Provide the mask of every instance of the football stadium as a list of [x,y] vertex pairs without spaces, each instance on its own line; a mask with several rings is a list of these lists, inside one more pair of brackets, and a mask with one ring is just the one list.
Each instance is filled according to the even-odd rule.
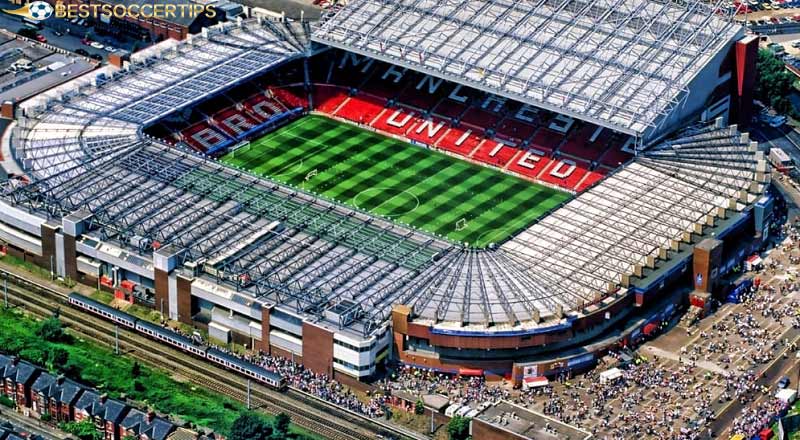
[[770,214],[769,172],[763,154],[739,127],[750,120],[757,41],[711,3],[648,0],[515,2],[511,1],[354,0],[330,9],[319,23],[251,19],[221,24],[179,43],[171,39],[113,62],[101,73],[87,74],[21,103],[4,102],[2,111],[16,118],[1,140],[6,178],[0,200],[0,240],[6,252],[49,269],[57,275],[113,292],[118,299],[147,305],[173,319],[206,330],[216,340],[247,344],[341,379],[364,380],[378,375],[387,359],[446,372],[511,378],[551,375],[592,365],[609,347],[637,342],[688,302],[688,290],[704,291],[761,240]]

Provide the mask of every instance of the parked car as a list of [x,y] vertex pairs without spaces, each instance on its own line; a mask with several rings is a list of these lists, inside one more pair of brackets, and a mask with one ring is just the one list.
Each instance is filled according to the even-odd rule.
[[111,46],[107,46],[103,49],[106,51],[112,53],[110,52],[115,52],[117,49]]
[[40,42],[45,43],[47,42],[47,38],[43,35],[41,34],[37,34],[36,39],[36,40]]
[[790,379],[786,376],[782,376],[777,383],[778,388],[782,389],[787,388],[790,382]]
[[96,49],[101,50],[104,48],[104,45],[100,43],[95,41],[90,43],[90,46]]
[[101,55],[97,54],[90,54],[89,57],[96,60],[100,61],[104,58]]
[[80,48],[79,48],[75,50],[75,54],[76,53],[83,56],[89,56],[89,52],[84,49]]

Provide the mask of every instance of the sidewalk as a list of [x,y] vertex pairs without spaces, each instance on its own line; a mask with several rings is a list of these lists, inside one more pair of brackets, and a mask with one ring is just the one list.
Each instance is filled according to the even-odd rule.
[[56,429],[36,419],[26,417],[9,408],[3,407],[0,410],[0,422],[4,421],[8,421],[17,428],[43,437],[48,440],[53,440],[70,439],[74,437]]

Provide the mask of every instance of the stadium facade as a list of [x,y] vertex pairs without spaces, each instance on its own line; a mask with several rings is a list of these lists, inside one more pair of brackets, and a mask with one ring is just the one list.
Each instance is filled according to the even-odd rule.
[[[20,104],[3,103],[17,118],[3,136],[4,166],[9,175],[0,200],[0,239],[7,252],[50,269],[54,274],[113,291],[119,298],[143,298],[169,318],[207,329],[213,337],[237,341],[301,361],[309,368],[343,378],[369,378],[387,357],[450,372],[512,376],[551,374],[593,362],[602,351],[663,318],[686,297],[665,294],[705,270],[704,289],[763,235],[769,172],[762,153],[731,121],[748,121],[756,42],[708,3],[629,0],[620,2],[410,1],[355,0],[330,12],[319,24],[249,20],[215,26],[183,42],[167,41],[137,54],[105,75],[90,74]],[[568,143],[573,124],[584,128],[587,139],[615,140],[630,153],[624,165],[600,172],[601,157],[587,162],[586,176],[567,185],[577,195],[514,237],[477,250],[219,163],[187,141],[152,136],[150,129],[247,83],[269,86],[295,68],[298,102],[278,110],[278,89],[257,102],[237,104],[236,132],[240,137],[255,126],[277,124],[281,118],[321,108],[318,91],[350,60],[349,79],[377,61],[389,72],[414,72],[431,94],[441,93],[432,85],[445,82],[453,87],[442,98],[466,95],[464,87],[483,96],[463,104],[513,103],[513,117],[545,111],[565,134],[556,147]],[[723,241],[724,253],[710,270],[691,268],[694,245],[709,236]],[[202,120],[189,136],[207,147],[233,148]],[[524,167],[546,156],[530,156],[532,134],[516,144],[515,163]],[[387,99],[377,114],[398,113],[396,99]],[[494,120],[482,136],[499,135],[505,125]],[[351,84],[336,110],[360,92]],[[455,131],[470,110],[449,121]],[[558,163],[549,174],[570,179]],[[570,173],[578,166],[554,153]],[[391,114],[387,126],[398,126]]]

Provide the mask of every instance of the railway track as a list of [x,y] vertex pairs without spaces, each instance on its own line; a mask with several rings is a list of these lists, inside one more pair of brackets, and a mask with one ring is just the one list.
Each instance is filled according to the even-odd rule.
[[[251,387],[251,406],[273,414],[284,412],[291,415],[296,424],[333,440],[370,440],[379,437],[409,438],[404,433],[396,432],[381,425],[375,425],[360,416],[330,405],[293,389],[284,394],[253,383]],[[223,394],[241,402],[246,402],[248,396],[244,390],[247,386],[247,380],[180,351],[163,345],[121,327],[119,334],[120,348],[147,364],[168,368],[196,384]],[[12,302],[26,307],[31,313],[44,316],[53,312],[57,306],[61,308],[61,317],[73,330],[90,339],[102,344],[114,345],[114,325],[109,322],[73,309],[66,302],[66,294],[35,283],[0,269],[0,277],[8,275],[10,301],[16,297]],[[295,403],[287,401],[286,395],[299,402]],[[140,350],[145,343],[149,350]],[[425,438],[420,435],[413,435],[414,438]]]
[[[241,402],[247,402],[246,392],[242,391],[247,385],[226,377],[222,372],[213,372],[213,368],[198,364],[202,361],[187,362],[182,356],[178,356],[164,349],[153,347],[154,342],[144,338],[132,337],[128,330],[120,329],[119,338],[120,350],[146,364],[167,369],[187,379],[193,383],[224,395]],[[303,409],[296,405],[276,401],[258,389],[259,385],[252,385],[250,402],[253,407],[274,414],[285,412],[292,415],[294,423],[332,440],[368,440],[375,437],[342,424],[331,423],[328,418],[316,413],[311,414],[308,409]],[[81,337],[102,345],[114,346],[113,327],[101,319],[86,319],[73,310],[62,308],[60,316],[67,326]],[[9,292],[13,295],[10,299],[10,303],[23,306],[32,314],[44,317],[53,313],[54,309],[45,302],[25,294],[18,290],[9,288]],[[148,350],[141,350],[143,342],[148,344]],[[91,323],[91,327],[86,324]]]

